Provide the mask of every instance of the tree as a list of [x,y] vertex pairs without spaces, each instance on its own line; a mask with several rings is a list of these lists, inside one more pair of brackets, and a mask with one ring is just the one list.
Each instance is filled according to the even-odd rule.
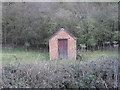
[[10,44],[19,46],[20,45],[24,45],[27,41],[32,46],[38,47],[42,45],[44,45],[48,46],[48,38],[59,29],[62,27],[68,30],[75,35],[78,39],[77,45],[84,44],[85,44],[89,47],[97,45],[101,46],[104,42],[108,41],[112,42],[113,40],[115,41],[119,41],[118,36],[116,32],[118,32],[117,18],[118,12],[117,8],[118,4],[116,3],[107,3],[109,2],[103,3],[96,2],[90,3],[86,2],[74,3],[58,3],[60,2],[52,3],[27,3],[29,2],[23,3],[24,2],[18,3],[12,3],[4,2],[2,11],[3,13],[3,20],[2,18],[3,24],[2,22],[3,30],[3,44]]

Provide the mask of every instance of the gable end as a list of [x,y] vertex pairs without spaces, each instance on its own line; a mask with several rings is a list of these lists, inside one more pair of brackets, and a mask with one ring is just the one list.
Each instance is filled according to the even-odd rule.
[[62,28],[59,30],[50,37],[49,40],[51,39],[61,31],[64,31],[74,39],[76,40],[77,38],[71,33],[63,28]]

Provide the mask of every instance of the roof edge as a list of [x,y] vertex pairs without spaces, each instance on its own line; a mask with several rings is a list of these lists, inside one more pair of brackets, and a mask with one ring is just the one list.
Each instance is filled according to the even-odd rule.
[[77,38],[71,33],[67,30],[63,28],[59,29],[57,32],[56,30],[56,34],[55,32],[51,37],[50,35],[49,40],[51,40],[55,35],[61,31],[64,31],[69,34],[72,38],[76,40]]

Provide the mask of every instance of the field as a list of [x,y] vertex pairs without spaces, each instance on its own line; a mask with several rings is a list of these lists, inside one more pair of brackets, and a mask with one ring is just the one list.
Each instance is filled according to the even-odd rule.
[[[19,62],[17,61],[24,62],[28,62],[43,61],[50,61],[49,58],[49,53],[47,52],[34,51],[30,50],[32,51],[27,51],[19,49],[3,49],[2,52],[2,61],[5,62],[17,62],[15,61]],[[91,51],[85,52],[80,52],[80,51],[76,54],[80,54],[78,55],[82,56],[82,57],[81,61],[96,60],[100,60],[108,57],[115,58],[113,57],[118,57],[118,52],[116,51],[97,51],[89,52]]]
[[20,61],[25,62],[40,61],[48,61],[49,59],[49,54],[46,52],[31,51],[27,51],[19,49],[8,49],[10,50],[6,49],[3,49],[2,52],[2,61],[4,62],[8,61],[6,62],[13,62],[18,61],[16,62]]
[[71,88],[116,88],[118,83],[117,78],[118,55],[118,52],[112,51],[99,51],[89,52],[91,51],[85,52],[79,52],[77,53],[83,57],[81,60],[67,60],[61,61],[63,60],[59,60],[53,61],[55,60],[50,61],[49,58],[49,53],[47,52],[33,51],[32,50],[28,51],[17,49],[3,49],[2,52],[2,66],[3,70],[2,75],[2,82],[0,82],[0,88],[5,88],[3,87],[10,88],[62,88],[66,89]]

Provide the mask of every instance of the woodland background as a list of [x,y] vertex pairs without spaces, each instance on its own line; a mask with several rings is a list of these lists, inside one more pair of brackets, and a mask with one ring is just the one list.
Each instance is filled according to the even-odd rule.
[[48,45],[49,37],[62,27],[68,30],[74,35],[77,37],[77,45],[79,49],[80,44],[82,44],[86,45],[89,50],[92,46],[92,48],[96,49],[96,47],[102,49],[103,46],[107,46],[108,44],[113,47],[114,42],[118,44],[119,42],[120,44],[120,37],[118,27],[118,3],[116,2],[105,2],[101,3],[97,2],[46,2],[40,2],[42,3],[36,2],[31,3],[27,2],[3,2],[2,7],[2,32],[3,38],[2,42],[3,46],[12,46],[13,48],[18,47],[28,47],[36,49],[43,48],[48,48]]

